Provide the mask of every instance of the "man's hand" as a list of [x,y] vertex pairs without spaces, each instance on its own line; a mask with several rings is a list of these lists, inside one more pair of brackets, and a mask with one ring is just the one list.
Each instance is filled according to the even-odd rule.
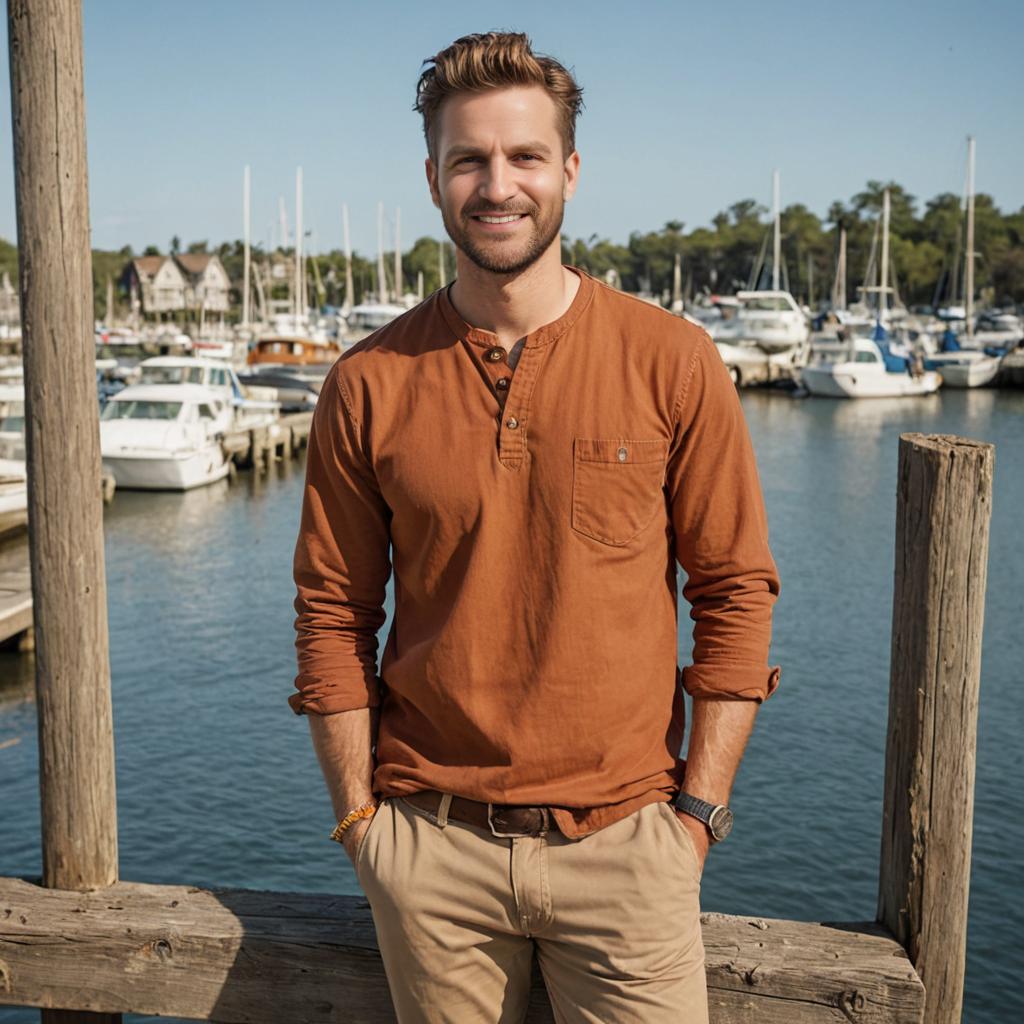
[[362,840],[372,821],[374,816],[358,820],[346,829],[341,838],[344,847],[354,867]]
[[709,830],[702,822],[692,816],[673,807],[673,811],[683,826],[688,830],[693,841],[697,856],[699,873],[702,874],[706,858],[711,844]]

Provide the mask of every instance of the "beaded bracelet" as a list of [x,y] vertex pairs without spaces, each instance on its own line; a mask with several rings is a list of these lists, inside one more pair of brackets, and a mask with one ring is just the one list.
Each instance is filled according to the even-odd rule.
[[368,802],[349,812],[335,827],[329,838],[338,842],[343,842],[342,837],[343,833],[352,825],[359,820],[370,817],[377,811],[377,805],[375,802]]

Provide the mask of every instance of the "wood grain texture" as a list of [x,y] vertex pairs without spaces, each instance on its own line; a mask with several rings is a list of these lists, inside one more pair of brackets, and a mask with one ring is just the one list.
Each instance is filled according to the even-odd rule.
[[[95,379],[91,267],[84,117],[81,15],[79,0],[8,0],[8,22],[26,418],[30,566],[32,575],[44,881],[49,886],[79,889],[107,886],[117,880],[117,828],[102,523],[102,486]],[[120,1018],[43,1010],[42,1024],[118,1024]]]
[[931,1024],[957,1024],[961,1021],[974,794],[976,735],[994,455],[993,446],[956,437],[907,434],[900,438],[890,695],[879,889],[878,918],[903,944],[927,988],[926,1020]]
[[[110,1012],[133,1012],[235,1022],[393,1021],[393,1016],[368,904],[359,897],[121,883],[96,893],[72,893],[42,888],[22,879],[0,878],[0,1003],[71,1007]],[[809,1024],[852,1020],[869,1024],[920,1024],[924,991],[902,948],[877,924],[822,924],[708,914],[702,916],[712,1017],[715,1024]],[[552,1021],[541,978],[535,974],[529,1022]]]

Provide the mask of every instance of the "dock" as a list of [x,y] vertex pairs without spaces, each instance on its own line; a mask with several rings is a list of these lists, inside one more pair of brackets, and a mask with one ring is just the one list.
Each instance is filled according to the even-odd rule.
[[1024,347],[1019,347],[1006,354],[1001,363],[995,383],[997,386],[1010,387],[1024,387]]
[[282,415],[273,425],[247,430],[239,430],[226,434],[221,445],[235,467],[265,471],[273,462],[292,458],[306,445],[311,428],[312,412],[298,412]]
[[20,650],[32,649],[32,637],[33,613],[30,570],[27,562],[27,549],[22,549],[25,556],[24,567],[0,569],[0,645],[16,639]]

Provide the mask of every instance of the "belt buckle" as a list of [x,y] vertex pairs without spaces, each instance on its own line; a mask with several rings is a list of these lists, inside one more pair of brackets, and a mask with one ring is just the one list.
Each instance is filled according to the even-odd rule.
[[501,838],[518,838],[538,836],[546,836],[551,829],[551,817],[548,807],[542,806],[537,808],[541,813],[541,825],[539,830],[524,832],[498,831],[494,821],[493,814],[495,806],[500,808],[509,805],[498,805],[488,802],[487,807],[487,820],[491,833],[495,836]]

